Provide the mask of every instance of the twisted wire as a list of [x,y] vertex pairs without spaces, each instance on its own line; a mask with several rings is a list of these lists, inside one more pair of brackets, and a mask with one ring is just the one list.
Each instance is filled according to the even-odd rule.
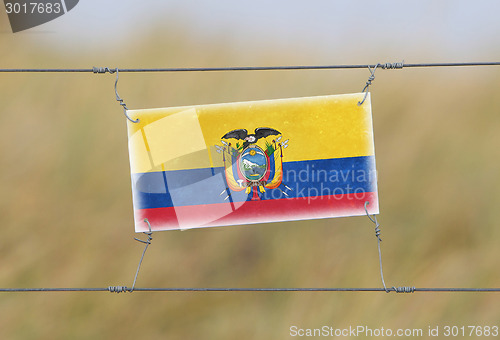
[[364,207],[366,214],[372,223],[373,222],[375,225],[375,235],[377,239],[378,250],[379,258],[379,263],[381,280],[386,293],[389,293],[393,291],[397,293],[411,293],[415,292],[416,288],[414,287],[395,287],[387,288],[384,279],[382,262],[381,247],[380,242],[381,244],[382,240],[380,236],[381,232],[380,225],[377,220],[376,215],[370,216],[369,212],[368,212],[367,208],[369,201],[364,202]]
[[109,292],[116,293],[129,292],[130,290],[125,286],[109,286],[108,289]]
[[[104,68],[104,74],[106,71],[112,74],[112,73],[116,72],[116,78],[114,86],[116,98],[116,100],[123,108],[125,117],[130,121],[133,123],[138,123],[139,119],[134,120],[129,117],[127,113],[128,108],[127,107],[124,101],[119,95],[117,90],[117,86],[119,78],[119,69],[117,68],[113,71],[108,68]],[[103,68],[99,68],[99,71],[103,69]]]
[[379,64],[379,67],[385,70],[386,69],[402,69],[404,66],[405,68],[404,61],[401,62],[389,63]]
[[372,69],[369,65],[368,68],[371,73],[366,83],[364,88],[363,88],[362,92],[364,92],[364,96],[362,101],[358,102],[358,106],[361,106],[365,101],[367,97],[368,93],[368,89],[371,84],[372,86],[372,82],[375,78],[375,72],[379,64],[378,64]]
[[375,225],[375,235],[377,238],[378,249],[379,259],[379,264],[381,280],[385,291],[389,294],[390,291],[386,286],[383,273],[382,258],[381,252],[381,248],[380,244],[382,240],[380,236],[381,233],[380,226],[374,214],[372,218],[367,209],[367,205],[369,204],[369,200],[364,203],[364,207],[366,214],[372,223],[373,222]]
[[134,238],[135,240],[145,244],[145,247],[138,265],[134,279],[133,284],[130,290],[128,291],[132,292],[134,291],[136,283],[140,268],[142,264],[144,257],[149,245],[151,244],[152,238],[152,232],[151,225],[148,219],[146,217],[143,221],[147,223],[149,231],[147,232],[143,232],[143,234],[147,235],[147,239],[146,241],[136,238]]
[[414,286],[412,287],[391,287],[393,288],[391,289],[397,293],[414,293],[416,288]]

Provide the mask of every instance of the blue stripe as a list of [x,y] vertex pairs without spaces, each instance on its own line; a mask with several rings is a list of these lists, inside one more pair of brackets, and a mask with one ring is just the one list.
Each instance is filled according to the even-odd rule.
[[269,168],[270,172],[269,175],[269,179],[270,181],[273,177],[275,173],[275,153],[278,151],[274,150],[276,151],[269,155]]
[[[260,195],[261,199],[304,198],[315,196],[337,195],[368,192],[373,192],[377,191],[376,182],[375,160],[374,156],[355,157],[289,162],[283,163],[283,184],[277,189],[266,189],[265,193]],[[223,167],[141,173],[132,174],[132,179],[135,209],[146,209],[177,206],[224,203],[229,202],[226,192],[220,195],[226,188],[225,176]],[[252,196],[242,192],[231,192],[231,198],[233,202],[242,202],[247,200]],[[288,193],[287,197],[283,192]]]

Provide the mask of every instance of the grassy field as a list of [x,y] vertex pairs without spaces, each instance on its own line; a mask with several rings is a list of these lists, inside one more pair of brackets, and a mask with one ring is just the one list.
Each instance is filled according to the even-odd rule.
[[[75,74],[0,74],[0,173],[3,180],[0,195],[0,287],[102,287],[131,284],[144,245],[134,241],[132,207],[125,118],[114,98],[113,75]],[[498,156],[500,116],[500,98],[497,94],[499,69],[493,68],[378,70],[372,88],[372,99],[380,201],[385,277],[388,286],[445,287],[498,287],[500,283],[499,231],[498,222],[500,160]],[[289,339],[289,326],[312,328],[327,325],[341,328],[360,325],[375,328],[423,328],[450,325],[499,325],[499,294],[449,293],[418,293],[402,295],[379,293],[151,293],[114,294],[104,293],[0,293],[0,338],[5,339]],[[136,284],[140,287],[380,287],[377,246],[372,223],[365,217],[155,233]],[[351,71],[324,71],[162,74],[121,74],[118,91],[130,109],[360,92],[369,74],[367,70]],[[154,34],[140,46],[123,46],[108,57],[93,58],[91,52],[71,58],[36,44],[28,37],[13,43],[7,34],[0,35],[0,67],[75,67],[224,66],[238,53],[222,40],[203,47],[204,55],[185,59],[197,48],[181,31],[178,40],[159,43]],[[287,51],[265,55],[250,64],[267,65],[280,64]]]

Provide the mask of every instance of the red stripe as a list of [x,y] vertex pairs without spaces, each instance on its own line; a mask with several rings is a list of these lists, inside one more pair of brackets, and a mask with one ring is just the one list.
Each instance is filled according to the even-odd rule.
[[135,210],[136,232],[148,231],[147,224],[143,222],[146,217],[151,224],[153,230],[165,230],[245,224],[285,221],[365,215],[364,203],[369,200],[368,210],[370,214],[378,214],[378,198],[375,192],[353,194],[322,196],[288,199],[253,201],[248,201],[240,203],[234,203],[234,209],[229,203],[188,206]]

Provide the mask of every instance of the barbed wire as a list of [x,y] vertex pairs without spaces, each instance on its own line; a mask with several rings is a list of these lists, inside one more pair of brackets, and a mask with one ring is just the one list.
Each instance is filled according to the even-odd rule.
[[328,65],[308,65],[286,66],[246,66],[224,67],[190,67],[168,68],[118,68],[104,67],[82,68],[12,68],[10,69],[6,68],[0,69],[0,72],[7,73],[53,73],[113,73],[117,71],[122,72],[202,72],[233,71],[260,71],[283,70],[317,70],[350,69],[362,69],[378,67],[384,69],[419,68],[430,67],[457,67],[480,66],[500,66],[500,62],[453,62],[431,63],[411,63],[398,62],[394,63],[358,64]]

